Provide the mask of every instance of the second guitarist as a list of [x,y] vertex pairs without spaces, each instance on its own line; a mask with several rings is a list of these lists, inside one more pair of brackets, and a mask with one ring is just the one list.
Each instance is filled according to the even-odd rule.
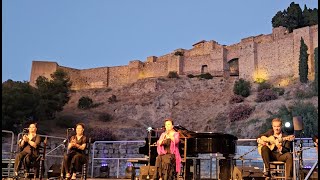
[[[259,146],[263,146],[261,148],[261,154],[265,167],[266,172],[264,174],[265,177],[271,177],[270,171],[270,167],[269,162],[272,161],[281,161],[286,163],[286,171],[285,173],[287,178],[292,178],[293,164],[293,156],[291,152],[290,153],[292,145],[291,141],[285,140],[281,140],[284,138],[288,136],[284,134],[281,129],[282,123],[281,119],[277,118],[276,118],[272,120],[272,129],[268,130],[267,132],[259,135],[257,139]],[[269,147],[270,142],[267,142],[263,140],[262,136],[266,137],[270,137],[273,136],[272,139],[275,139],[274,144],[275,144],[274,148],[269,149],[270,145]]]

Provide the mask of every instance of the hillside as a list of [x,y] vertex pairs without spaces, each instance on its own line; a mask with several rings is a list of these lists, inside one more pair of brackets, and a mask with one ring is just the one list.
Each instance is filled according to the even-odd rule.
[[[192,131],[229,133],[241,138],[255,138],[259,132],[261,126],[269,116],[267,111],[276,112],[281,105],[288,105],[294,102],[292,93],[295,89],[304,87],[297,83],[286,87],[284,95],[273,101],[258,103],[254,102],[257,92],[257,85],[252,83],[252,94],[248,97],[241,104],[247,104],[256,108],[248,119],[237,122],[231,122],[228,118],[229,109],[239,104],[228,104],[233,91],[234,82],[238,79],[236,77],[232,77],[227,80],[219,77],[208,80],[193,78],[182,77],[178,79],[158,78],[143,79],[119,89],[101,89],[74,91],[72,92],[70,101],[58,115],[62,119],[68,120],[73,119],[84,122],[89,126],[98,130],[98,128],[111,132],[116,140],[140,140],[145,138],[147,134],[147,127],[151,126],[157,128],[162,126],[164,118],[169,117],[173,117],[175,124],[179,124]],[[87,110],[77,109],[78,100],[83,96],[89,96],[94,102],[102,105]],[[57,130],[50,133],[60,136],[65,133],[65,129],[57,128]],[[105,122],[100,119],[107,113],[112,115],[112,119]],[[318,96],[304,101],[309,101],[318,107]],[[117,101],[112,103],[107,102],[112,95],[116,96]],[[54,122],[50,125],[54,126]]]

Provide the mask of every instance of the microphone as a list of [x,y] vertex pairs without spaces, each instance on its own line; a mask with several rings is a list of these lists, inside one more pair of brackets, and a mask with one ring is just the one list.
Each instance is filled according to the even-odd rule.
[[74,128],[69,128],[66,130],[70,131],[74,131]]

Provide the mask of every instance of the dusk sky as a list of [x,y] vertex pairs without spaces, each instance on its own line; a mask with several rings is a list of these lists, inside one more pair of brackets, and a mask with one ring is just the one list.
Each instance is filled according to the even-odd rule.
[[[191,49],[193,44],[202,40],[214,40],[223,45],[230,45],[240,42],[242,38],[272,33],[271,19],[278,11],[282,11],[289,6],[292,0],[246,0],[242,1],[234,0],[225,0],[221,1],[207,0],[196,1],[186,0],[162,0],[158,1],[144,0],[55,0],[2,0],[2,82],[11,79],[15,81],[29,81],[32,61],[53,61],[63,66],[79,69],[86,69],[99,67],[128,65],[129,61],[134,60],[145,61],[148,56],[162,56],[180,48]],[[293,1],[299,3],[301,8],[306,4],[308,8],[318,8],[318,0]]]

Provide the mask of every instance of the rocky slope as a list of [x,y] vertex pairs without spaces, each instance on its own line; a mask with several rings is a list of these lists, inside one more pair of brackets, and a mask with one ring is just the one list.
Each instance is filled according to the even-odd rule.
[[[151,126],[157,128],[161,127],[165,118],[170,117],[174,119],[175,124],[179,124],[192,131],[229,133],[235,135],[239,138],[252,138],[256,137],[261,126],[269,116],[266,111],[276,112],[281,105],[288,105],[294,102],[292,91],[300,86],[296,84],[286,88],[285,94],[276,100],[260,103],[255,102],[257,84],[253,84],[252,89],[252,95],[248,96],[242,104],[248,104],[256,108],[248,119],[237,122],[230,122],[228,115],[230,109],[239,104],[229,104],[229,100],[233,93],[233,86],[238,77],[232,77],[227,80],[219,77],[216,77],[210,80],[183,77],[178,79],[160,78],[143,79],[135,83],[120,89],[104,89],[84,90],[72,92],[70,101],[57,116],[68,116],[84,122],[91,127],[96,128],[101,128],[109,131],[115,136],[117,140],[140,140],[145,138],[147,134],[147,127]],[[83,96],[89,96],[94,102],[102,105],[86,110],[77,109],[78,100]],[[112,115],[112,119],[106,122],[98,120],[107,113]],[[318,102],[318,97],[314,97],[306,100],[311,102],[317,106]],[[112,103],[108,102],[108,98],[113,95],[116,96],[117,101]],[[61,134],[62,130],[58,130],[52,133]]]

